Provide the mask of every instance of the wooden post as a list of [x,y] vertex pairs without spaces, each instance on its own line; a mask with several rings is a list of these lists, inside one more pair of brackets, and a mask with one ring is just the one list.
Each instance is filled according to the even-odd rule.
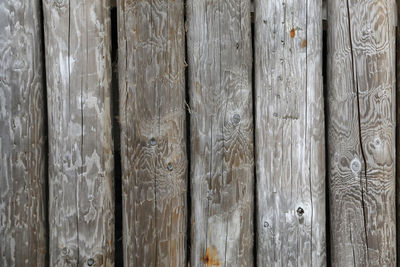
[[[396,187],[397,191],[396,206],[397,221],[396,226],[396,233],[400,233],[400,193],[399,195],[400,189],[400,29],[399,25],[400,15],[400,4],[399,0],[397,0],[397,5],[396,38],[396,86],[397,84],[396,93],[396,106],[397,104],[396,113],[397,117],[396,124],[396,171],[395,169],[396,177]],[[397,256],[400,251],[400,239],[398,235],[396,240],[397,244]]]
[[0,266],[45,266],[46,251],[45,214],[45,175],[44,100],[41,28],[40,21],[40,1],[9,0],[1,1],[0,8],[0,167]]
[[111,71],[110,48],[111,40],[109,0],[66,1],[62,0],[44,0],[44,18],[47,84],[49,124],[49,205],[50,243],[50,266],[78,265],[83,266],[114,266],[114,207],[113,184],[113,146],[111,132],[111,102],[110,98]]
[[187,221],[186,210],[187,160],[185,133],[185,66],[184,57],[185,53],[184,42],[184,8],[182,0],[140,0],[136,1],[118,0],[119,76],[121,140],[121,156],[123,192],[123,232],[124,262],[125,266],[184,266],[186,262],[186,228]]
[[322,1],[297,1],[291,0],[287,1],[255,0],[255,87],[256,119],[255,131],[256,137],[257,203],[257,266],[326,266],[325,209],[325,162],[324,119],[322,77]]
[[192,204],[191,231],[191,266],[253,266],[253,186],[254,170],[252,92],[251,74],[252,64],[251,30],[250,21],[250,0],[212,0],[191,0],[187,2],[189,78],[191,131],[190,135],[191,145],[191,200]]
[[328,0],[328,129],[328,148],[330,196],[331,254],[333,266],[396,266],[396,260],[395,162],[395,44],[396,4],[394,0],[380,1]]

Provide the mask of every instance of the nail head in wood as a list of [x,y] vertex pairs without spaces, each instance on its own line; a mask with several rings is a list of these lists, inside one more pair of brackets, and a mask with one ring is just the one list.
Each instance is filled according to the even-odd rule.
[[304,209],[302,207],[298,207],[297,211],[296,211],[299,217],[300,215],[300,217],[303,216],[304,212]]
[[87,261],[87,265],[89,266],[93,266],[95,261],[94,260],[93,258],[89,258]]
[[172,163],[168,163],[167,165],[167,169],[170,171],[174,170],[173,169],[173,167]]
[[155,146],[157,142],[156,142],[155,138],[151,138],[149,142],[151,146]]

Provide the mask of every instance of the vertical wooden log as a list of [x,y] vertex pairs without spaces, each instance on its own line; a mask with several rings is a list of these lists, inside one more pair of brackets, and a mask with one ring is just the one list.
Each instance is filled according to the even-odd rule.
[[257,262],[259,266],[326,266],[325,211],[325,151],[322,75],[322,0],[304,1],[287,0],[283,1],[255,0],[255,88],[256,120],[255,132],[256,137],[257,203]]
[[109,0],[86,0],[82,1],[72,0],[44,0],[44,23],[45,35],[49,124],[49,212],[50,234],[50,266],[78,265],[83,266],[112,266],[114,261],[114,213],[113,180],[113,149],[111,131],[110,91],[111,73],[110,46],[111,41]]
[[191,199],[192,203],[191,234],[191,266],[253,266],[253,193],[254,163],[253,140],[252,91],[251,75],[252,57],[250,15],[250,0],[189,0],[187,3],[189,79],[191,126],[190,138],[191,142]]
[[[399,195],[400,189],[400,153],[400,29],[399,25],[400,15],[400,4],[399,0],[397,0],[397,4],[396,37],[396,87],[397,85],[396,92],[396,106],[397,104],[396,113],[396,171],[395,169],[396,177],[396,188],[397,192],[396,201],[396,215],[397,213],[396,233],[400,233],[400,193]],[[400,238],[396,238],[397,248],[397,256],[400,251]]]
[[118,0],[119,62],[120,112],[121,134],[121,154],[123,193],[123,229],[124,265],[129,266],[184,266],[186,262],[186,198],[187,162],[185,134],[185,123],[184,38],[184,12],[182,0],[140,0],[136,1]]
[[394,0],[370,0],[366,1],[350,0],[328,0],[328,7],[328,132],[329,164],[328,173],[330,186],[331,236],[331,254],[333,266],[396,266],[395,158],[395,22],[396,9]]
[[44,100],[41,28],[40,21],[40,1],[7,0],[0,3],[0,162],[0,266],[44,266],[46,253],[45,212],[45,177],[44,116]]

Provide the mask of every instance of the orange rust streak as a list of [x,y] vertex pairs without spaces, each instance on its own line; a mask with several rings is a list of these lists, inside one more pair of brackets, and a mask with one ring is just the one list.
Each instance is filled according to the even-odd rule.
[[290,32],[291,39],[292,38],[296,37],[295,36],[295,30],[293,27]]
[[218,253],[216,247],[214,246],[210,247],[212,248],[207,248],[206,255],[206,256],[202,258],[203,262],[205,263],[207,267],[216,266],[220,266],[221,264],[219,261],[218,257]]
[[305,48],[307,44],[307,41],[305,40],[303,40],[301,45],[303,49],[304,48]]

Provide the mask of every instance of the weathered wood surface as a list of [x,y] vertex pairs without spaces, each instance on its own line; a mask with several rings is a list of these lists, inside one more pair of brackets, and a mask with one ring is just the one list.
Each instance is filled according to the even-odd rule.
[[184,6],[182,0],[140,0],[136,1],[118,0],[119,58],[119,68],[121,147],[123,210],[123,232],[124,262],[125,266],[184,266],[186,262],[187,214],[186,198],[187,176],[187,157],[185,135],[185,91]]
[[191,266],[253,266],[253,186],[254,180],[253,126],[251,80],[252,58],[250,14],[250,0],[244,0],[188,0],[187,5],[187,44],[188,48],[190,113],[191,131],[190,135],[191,145],[191,200],[192,204],[191,231]]
[[[400,81],[400,29],[399,25],[400,15],[400,4],[397,0],[397,18],[396,23],[397,21],[396,27],[397,25],[396,32],[396,86],[397,84],[396,93],[396,106],[397,104],[396,113],[397,117],[396,126],[396,171],[395,169],[396,176],[396,180],[397,192],[399,192],[400,188]],[[400,233],[400,194],[397,193],[396,204],[397,214],[396,233]],[[397,234],[397,255],[399,255],[400,243],[400,239]]]
[[49,188],[50,266],[112,266],[114,261],[113,147],[111,133],[111,113],[110,84],[111,80],[110,39],[110,13],[108,0],[88,0],[82,1],[44,0],[44,20],[47,87],[49,138]]
[[45,171],[44,102],[42,47],[40,20],[40,1],[6,0],[0,2],[0,266],[44,266],[46,253],[45,222]]
[[326,266],[325,211],[325,158],[324,121],[322,75],[322,1],[283,1],[255,0],[255,92],[256,118],[255,122],[257,190],[257,266]]
[[331,257],[333,266],[395,266],[396,262],[395,158],[395,45],[396,4],[394,0],[368,0],[364,1],[350,0],[329,0],[328,5],[328,100],[328,151],[330,194]]

